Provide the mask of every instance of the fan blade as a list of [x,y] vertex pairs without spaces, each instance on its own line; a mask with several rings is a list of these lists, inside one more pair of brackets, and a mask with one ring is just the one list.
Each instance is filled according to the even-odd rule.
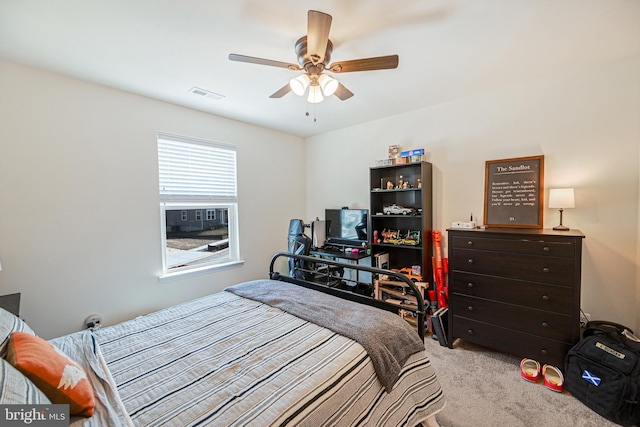
[[270,66],[285,68],[292,70],[302,70],[302,68],[296,64],[294,64],[272,60],[253,57],[249,56],[234,54],[229,54],[229,60]]
[[338,73],[375,70],[389,69],[397,68],[399,60],[398,55],[386,56],[369,58],[345,61],[333,63],[329,68],[330,71]]
[[314,65],[324,63],[325,54],[327,47],[332,19],[331,15],[326,14],[318,11],[308,10],[308,17],[307,42],[307,52]]
[[277,91],[270,96],[270,98],[280,98],[282,97],[291,91],[290,85],[288,82],[287,84]]
[[336,96],[343,101],[353,96],[354,94],[348,89],[343,85],[339,83],[338,87],[334,94]]

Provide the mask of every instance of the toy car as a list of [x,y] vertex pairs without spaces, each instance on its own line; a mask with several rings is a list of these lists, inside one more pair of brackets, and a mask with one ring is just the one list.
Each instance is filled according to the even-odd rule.
[[422,281],[422,277],[423,276],[414,274],[411,268],[404,267],[404,268],[399,269],[393,271],[397,271],[405,275],[411,280],[414,282],[418,282]]
[[386,215],[407,215],[411,214],[415,211],[411,208],[407,208],[393,204],[392,205],[383,207],[383,213]]

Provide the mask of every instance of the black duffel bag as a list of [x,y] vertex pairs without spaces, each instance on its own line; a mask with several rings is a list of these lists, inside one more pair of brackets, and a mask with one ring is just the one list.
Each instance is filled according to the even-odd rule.
[[567,353],[565,371],[565,388],[575,397],[600,415],[623,426],[633,426],[640,423],[640,344],[630,329],[615,323],[603,321],[593,321],[587,323],[582,339]]

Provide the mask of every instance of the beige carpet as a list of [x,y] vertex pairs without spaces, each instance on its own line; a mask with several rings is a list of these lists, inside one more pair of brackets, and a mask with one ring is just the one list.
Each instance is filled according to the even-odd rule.
[[608,427],[617,425],[601,417],[565,391],[561,393],[554,392],[546,388],[541,380],[535,384],[520,378],[519,365],[521,359],[458,340],[454,344],[454,350],[441,346],[429,336],[425,340],[425,346],[430,359],[439,378],[447,400],[446,408],[435,417],[442,427],[553,427],[557,426],[576,427]]

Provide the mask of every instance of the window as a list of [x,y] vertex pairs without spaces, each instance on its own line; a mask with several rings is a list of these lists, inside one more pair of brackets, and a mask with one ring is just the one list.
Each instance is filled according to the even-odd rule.
[[[163,268],[166,274],[229,264],[239,261],[239,250],[236,177],[236,151],[234,146],[194,138],[158,133],[158,152],[160,207],[162,224]],[[207,212],[204,220],[202,214],[203,210]]]

